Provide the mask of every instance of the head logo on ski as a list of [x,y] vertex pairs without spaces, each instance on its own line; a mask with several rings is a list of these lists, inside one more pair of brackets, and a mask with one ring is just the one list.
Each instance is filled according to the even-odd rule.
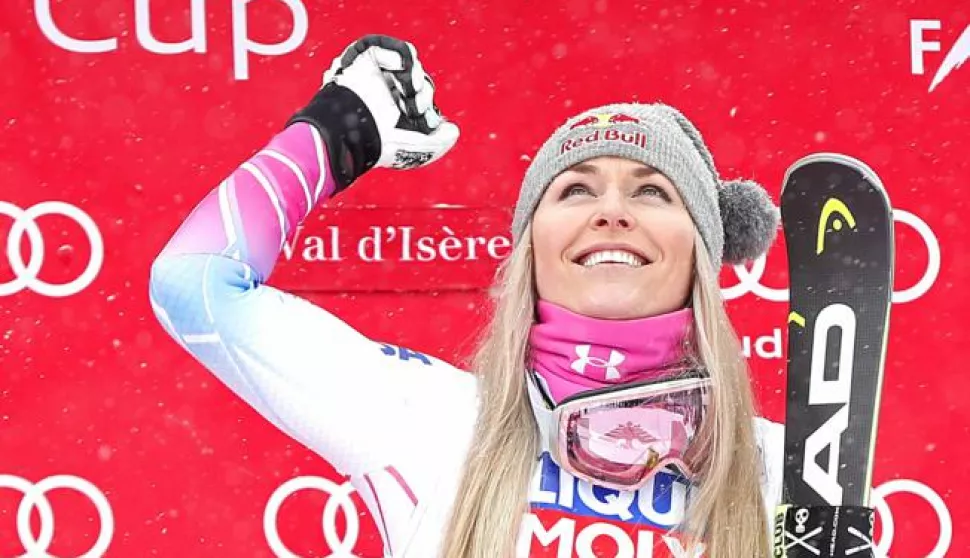
[[852,230],[856,230],[856,222],[854,217],[848,207],[839,198],[831,198],[825,202],[820,215],[818,229],[816,254],[822,254],[824,247],[825,234],[828,229],[827,225],[833,213],[838,214],[835,218],[831,220],[831,226],[834,231],[841,231],[843,227],[843,220],[838,219],[838,215],[842,217]]

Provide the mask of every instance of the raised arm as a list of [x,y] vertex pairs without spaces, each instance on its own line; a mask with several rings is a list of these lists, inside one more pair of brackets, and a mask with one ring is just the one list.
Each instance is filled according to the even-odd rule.
[[[328,312],[304,300],[266,285],[285,242],[318,203],[337,193],[373,166],[390,166],[402,157],[393,143],[401,114],[384,130],[386,120],[394,101],[371,49],[343,69],[335,63],[326,86],[260,151],[243,163],[205,197],[181,225],[152,265],[149,294],[155,315],[166,332],[232,390],[277,427],[320,454],[344,474],[352,475],[385,465],[406,450],[430,419],[413,410],[435,394],[432,385],[472,391],[472,378],[431,357],[404,359],[388,355],[387,346],[370,340]],[[410,152],[426,147],[423,165],[437,159],[455,142],[457,129],[449,143],[412,141]],[[422,92],[404,89],[401,96],[413,102]]]

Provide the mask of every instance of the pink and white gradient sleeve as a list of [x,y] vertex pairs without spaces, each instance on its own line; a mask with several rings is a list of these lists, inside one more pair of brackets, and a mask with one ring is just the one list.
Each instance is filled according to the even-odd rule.
[[394,474],[403,475],[408,491],[416,493],[419,487],[407,486],[409,462],[431,451],[436,435],[449,436],[449,421],[441,419],[442,397],[450,409],[456,401],[474,402],[474,379],[447,363],[429,356],[402,359],[398,348],[370,340],[327,311],[300,298],[264,284],[270,276],[285,241],[318,202],[329,198],[335,186],[328,172],[327,153],[317,129],[300,122],[285,129],[211,191],[188,216],[152,265],[149,293],[154,314],[167,333],[235,393],[285,433],[312,449],[345,475],[355,476],[392,467]]

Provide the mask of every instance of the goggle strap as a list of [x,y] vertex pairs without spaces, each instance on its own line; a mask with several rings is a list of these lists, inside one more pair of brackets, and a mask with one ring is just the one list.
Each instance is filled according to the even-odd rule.
[[687,373],[672,377],[660,377],[640,382],[629,384],[619,384],[586,390],[567,397],[560,401],[557,406],[564,406],[575,401],[595,399],[599,396],[608,396],[617,392],[630,392],[643,391],[650,392],[664,386],[674,386],[678,387],[709,383],[709,377],[701,371],[695,369]]
[[540,441],[539,455],[544,451],[548,452],[552,455],[555,445],[556,430],[557,426],[554,419],[554,414],[549,403],[544,394],[540,392],[538,381],[533,372],[527,373],[527,380],[528,392],[535,416],[539,431]]

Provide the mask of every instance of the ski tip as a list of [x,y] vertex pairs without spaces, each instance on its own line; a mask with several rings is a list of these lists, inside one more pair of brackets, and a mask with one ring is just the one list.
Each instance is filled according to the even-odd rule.
[[806,166],[818,163],[830,163],[848,167],[853,169],[861,174],[878,189],[885,193],[886,189],[879,176],[869,165],[860,159],[843,153],[831,152],[816,152],[804,156],[792,163],[786,171],[782,185],[782,193],[790,183],[791,175]]

